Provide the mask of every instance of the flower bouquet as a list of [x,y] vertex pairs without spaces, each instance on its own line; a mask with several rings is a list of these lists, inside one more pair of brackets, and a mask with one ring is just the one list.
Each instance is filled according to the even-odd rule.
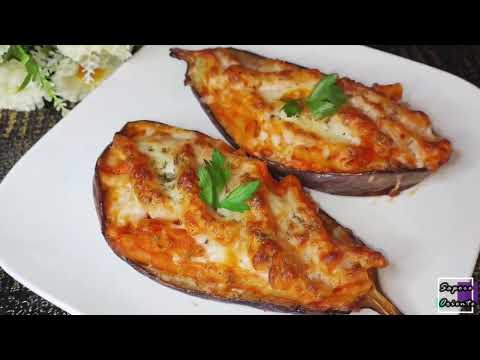
[[75,104],[81,100],[104,80],[132,55],[133,45],[0,45],[0,110],[31,111],[42,108],[47,104],[52,104],[56,109],[64,114]]

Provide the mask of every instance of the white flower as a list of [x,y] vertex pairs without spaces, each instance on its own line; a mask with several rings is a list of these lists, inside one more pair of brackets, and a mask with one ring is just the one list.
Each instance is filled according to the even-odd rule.
[[43,46],[35,46],[31,53],[32,56],[37,63],[47,76],[49,76],[55,72],[61,60],[65,57],[54,48],[47,47]]
[[102,56],[108,55],[117,58],[122,61],[127,60],[131,55],[131,51],[134,45],[56,45],[62,54],[68,57],[79,63],[83,63],[87,58],[93,54],[96,54]]
[[0,56],[1,56],[7,52],[10,46],[11,45],[0,45]]
[[19,92],[17,92],[18,87],[20,86],[27,74],[24,65],[15,60],[11,60],[0,64],[0,109],[4,109],[22,111],[30,111],[44,107],[44,101],[43,97],[47,94],[34,82],[30,82],[26,88]]
[[121,62],[113,61],[104,65],[104,67],[94,69],[90,76],[90,82],[85,81],[85,74],[86,70],[83,66],[76,63],[67,57],[60,61],[56,73],[52,76],[52,80],[55,86],[56,93],[63,98],[71,102],[77,102],[83,99],[91,91],[95,88],[114,71]]
[[131,51],[134,45],[57,45],[57,47],[62,54],[78,63],[82,65],[83,69],[84,81],[89,85],[94,79],[95,70],[101,68],[106,68],[114,64],[120,63],[126,60],[131,56]]
[[[101,68],[105,66],[104,62],[106,62],[96,53],[91,53],[82,63],[82,65],[83,79],[85,83],[90,84],[94,81],[94,78],[96,70]],[[107,59],[111,58],[109,56],[105,58]]]
[[3,60],[3,55],[8,52],[10,45],[0,45],[0,64]]

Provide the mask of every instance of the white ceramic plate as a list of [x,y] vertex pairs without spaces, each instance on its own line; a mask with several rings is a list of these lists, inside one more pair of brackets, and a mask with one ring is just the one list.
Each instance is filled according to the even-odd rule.
[[[262,314],[266,312],[245,306],[228,304],[196,298],[162,286],[138,273],[114,255],[102,237],[92,195],[92,180],[96,159],[118,130],[128,121],[142,119],[154,120],[189,129],[199,130],[217,138],[222,137],[205,115],[189,89],[183,85],[185,64],[168,56],[169,46],[150,46],[143,49],[40,140],[15,166],[0,186],[0,264],[8,273],[38,294],[69,312],[76,314]],[[402,58],[360,46],[238,46],[258,53],[348,76],[368,84],[401,81],[404,85],[406,101],[431,115],[435,129],[453,142],[455,154],[449,164],[415,188],[392,200],[386,197],[374,198],[351,198],[315,193],[314,197],[324,209],[341,223],[351,228],[369,245],[383,252],[390,261],[390,267],[380,271],[380,281],[385,292],[404,313],[411,314],[435,314],[437,310],[437,277],[471,276],[480,246],[480,228],[478,224],[478,201],[480,197],[480,163],[478,159],[478,142],[480,138],[480,93],[476,87],[452,75]],[[183,46],[187,48],[200,48],[204,46]]]

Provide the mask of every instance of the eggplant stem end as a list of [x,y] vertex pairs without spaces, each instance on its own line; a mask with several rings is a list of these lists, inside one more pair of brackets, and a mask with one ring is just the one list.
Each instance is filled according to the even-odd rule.
[[374,286],[366,296],[364,300],[364,306],[373,310],[377,312],[382,315],[403,315],[395,306]]

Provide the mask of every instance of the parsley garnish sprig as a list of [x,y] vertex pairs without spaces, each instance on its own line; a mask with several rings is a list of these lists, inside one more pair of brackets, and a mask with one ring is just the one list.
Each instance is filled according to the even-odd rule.
[[243,212],[250,209],[246,203],[253,195],[257,191],[261,184],[260,180],[254,180],[240,185],[230,192],[220,201],[219,197],[231,178],[231,164],[226,162],[224,156],[215,148],[212,154],[212,161],[205,160],[203,165],[198,170],[197,175],[199,179],[200,193],[201,199],[208,205],[214,209],[222,208],[236,212]]
[[[324,118],[335,114],[342,105],[347,101],[347,97],[344,93],[341,88],[336,85],[336,81],[338,77],[336,74],[331,74],[326,76],[321,80],[317,84],[308,98],[304,102],[305,104],[316,119]],[[302,112],[301,100],[291,100],[286,102],[282,109],[288,117],[292,117]]]

